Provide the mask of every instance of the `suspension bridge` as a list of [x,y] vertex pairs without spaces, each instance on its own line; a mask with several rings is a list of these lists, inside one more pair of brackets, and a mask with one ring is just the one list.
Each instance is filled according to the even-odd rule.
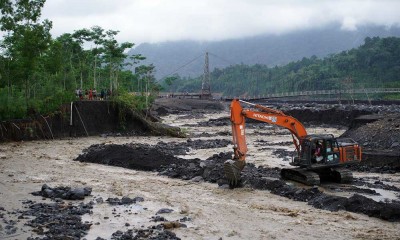
[[[201,91],[196,93],[183,92],[165,93],[160,95],[160,97],[192,98],[207,99],[228,99],[239,98],[245,100],[262,100],[267,99],[298,98],[302,98],[307,97],[311,98],[317,96],[324,96],[329,99],[350,100],[355,100],[356,96],[364,95],[363,98],[369,101],[374,100],[374,96],[387,94],[400,93],[400,88],[352,88],[336,89],[320,90],[298,91],[274,93],[270,93],[261,95],[253,96],[244,95],[240,96],[221,96],[221,94],[216,92],[212,93],[211,88],[210,66],[209,55],[216,57],[232,65],[234,64],[215,54],[207,52],[204,55],[204,60]],[[183,68],[190,64],[203,55],[202,55],[184,64],[171,73],[163,77],[164,78],[173,75]]]

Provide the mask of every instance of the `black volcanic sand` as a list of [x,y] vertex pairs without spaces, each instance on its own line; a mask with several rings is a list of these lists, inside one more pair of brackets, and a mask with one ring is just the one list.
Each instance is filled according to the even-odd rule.
[[[95,204],[92,200],[87,204],[81,202],[76,204],[72,203],[67,203],[62,201],[58,201],[54,203],[37,203],[33,201],[27,201],[23,203],[28,206],[28,210],[24,211],[19,211],[20,217],[18,218],[25,218],[29,216],[36,217],[33,219],[28,221],[25,225],[32,227],[34,232],[35,232],[42,237],[29,237],[28,240],[51,239],[74,239],[78,240],[84,238],[93,223],[82,222],[82,215],[87,214],[91,214]],[[165,224],[168,223],[165,219],[160,218],[161,224],[150,226],[145,229],[130,229],[125,232],[119,230],[111,234],[111,239],[170,239],[176,240],[180,239],[172,232],[166,229]],[[179,223],[182,227],[187,225]],[[104,239],[99,237],[95,239]]]
[[[197,159],[180,159],[167,152],[163,151],[162,145],[151,146],[144,144],[127,144],[125,145],[94,145],[85,150],[83,154],[77,157],[77,161],[110,165],[139,170],[156,171],[161,175],[188,180],[205,181],[224,185],[227,183],[223,175],[223,162],[231,158],[231,153],[224,153],[216,154],[204,161]],[[247,164],[242,173],[242,186],[246,186],[262,190],[268,190],[272,193],[298,201],[303,201],[317,208],[333,211],[344,210],[359,213],[363,213],[369,216],[379,218],[390,221],[400,221],[400,203],[394,202],[390,203],[382,202],[378,202],[358,194],[355,194],[349,198],[329,195],[322,192],[316,188],[305,189],[293,186],[287,184],[279,178],[280,169],[276,168],[271,168],[257,167],[252,164]],[[271,180],[272,177],[277,180]]]
[[181,98],[183,99],[177,98],[157,98],[153,104],[151,108],[151,112],[155,114],[160,116],[169,114],[174,113],[182,113],[184,112],[193,114],[195,112],[199,113],[208,112],[219,112],[225,109],[225,105],[219,101],[207,100],[191,99],[187,98],[187,99]]
[[[84,202],[79,200],[85,199],[85,197],[90,196],[91,188],[73,188],[64,186],[54,187],[54,188],[44,184],[39,192],[32,192],[33,195],[51,199],[52,202],[39,202],[31,200],[23,200],[24,210],[18,210],[8,211],[0,206],[0,219],[4,224],[0,229],[0,239],[17,239],[19,228],[17,224],[22,219],[26,220],[25,225],[30,227],[32,232],[36,233],[38,237],[28,237],[28,240],[67,239],[79,240],[84,238],[90,229],[92,222],[82,221],[83,214],[91,214],[96,205],[104,202],[102,198],[98,198],[93,201]],[[176,221],[169,222],[165,217],[156,215],[162,213],[171,213],[172,209],[162,208],[152,217],[152,221],[156,223],[146,228],[132,228],[124,232],[119,230],[109,235],[113,239],[165,239],[176,240],[180,239],[172,232],[167,229],[174,228],[187,227],[183,222],[191,221],[191,218],[185,217]],[[130,198],[125,196],[120,199],[116,198],[110,198],[105,200],[110,206],[121,205],[129,205],[144,201],[143,197]],[[18,220],[9,220],[8,218],[14,214]],[[67,202],[61,199],[71,200]],[[103,239],[101,236],[95,239]]]
[[33,201],[27,201],[23,203],[28,205],[28,210],[21,212],[20,218],[25,218],[25,216],[32,216],[36,218],[28,221],[27,225],[33,228],[33,231],[40,235],[44,235],[45,237],[28,238],[29,240],[38,239],[80,239],[88,233],[86,232],[90,229],[91,223],[83,223],[81,220],[81,216],[85,214],[90,214],[93,207],[93,202],[86,204],[82,202],[78,204],[67,203],[62,201],[58,201],[54,203],[37,203]]
[[[161,225],[159,225],[149,229],[129,230],[125,232],[119,231],[115,231],[117,232],[113,233],[111,239],[120,240],[141,240],[150,239],[171,240],[180,240],[180,238],[176,236],[176,234],[168,230],[164,230]],[[98,238],[95,240],[103,240],[103,238]]]
[[[52,188],[44,184],[40,191],[31,194],[45,198],[50,198],[53,202],[39,202],[31,200],[26,200],[22,202],[24,205],[24,210],[17,210],[7,211],[0,206],[0,211],[4,212],[0,214],[0,218],[6,225],[4,233],[0,224],[0,238],[11,239],[20,239],[17,222],[26,219],[25,225],[30,227],[32,232],[36,233],[39,237],[28,237],[29,240],[50,239],[80,239],[86,235],[92,224],[88,222],[82,222],[82,215],[87,214],[91,214],[95,203],[92,201],[85,203],[81,201],[72,201],[66,202],[61,199],[76,200],[82,200],[91,193],[91,188],[86,187],[84,188],[58,187]],[[8,218],[15,218],[16,216],[18,220],[8,220]]]

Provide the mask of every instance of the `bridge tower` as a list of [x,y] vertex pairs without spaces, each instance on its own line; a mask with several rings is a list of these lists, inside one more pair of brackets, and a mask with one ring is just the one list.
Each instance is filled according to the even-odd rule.
[[205,55],[204,73],[203,77],[201,93],[201,98],[204,99],[211,99],[212,97],[210,87],[210,78],[209,65],[209,61],[208,52],[206,52]]

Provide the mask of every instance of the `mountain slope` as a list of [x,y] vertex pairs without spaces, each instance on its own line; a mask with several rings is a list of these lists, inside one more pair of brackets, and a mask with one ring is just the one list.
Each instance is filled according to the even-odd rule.
[[[313,57],[291,62],[283,66],[275,67],[270,67],[258,64],[252,65],[239,64],[230,66],[222,69],[215,69],[210,74],[210,80],[211,88],[213,92],[221,93],[225,96],[257,96],[271,93],[294,92],[301,91],[357,89],[374,88],[396,88],[400,87],[400,82],[397,77],[400,76],[400,38],[396,37],[388,37],[384,38],[376,37],[371,38],[367,37],[364,44],[359,47],[348,50],[322,58]],[[164,87],[167,92],[200,92],[202,77],[194,78],[190,79],[177,77],[169,86],[166,82]],[[385,95],[385,99],[396,99],[399,95],[393,94],[391,95]]]
[[213,42],[180,41],[174,42],[167,42],[152,44],[147,43],[141,44],[129,53],[140,53],[148,58],[142,63],[147,64],[153,63],[156,67],[156,77],[159,79],[167,75],[175,72],[178,68],[183,67],[176,73],[182,76],[186,76],[195,77],[201,75],[203,70],[204,60],[203,56],[206,51],[210,52],[210,72],[215,68],[222,68],[227,66],[241,63],[250,65],[255,64],[264,64],[270,66],[283,65],[293,61],[312,56],[322,57],[345,50],[360,46],[366,37],[381,36],[379,37],[396,36],[400,36],[400,28],[387,28],[380,26],[368,26],[362,27],[355,31],[343,31],[336,25],[321,29],[316,29],[294,32],[282,35],[267,35],[238,39]]

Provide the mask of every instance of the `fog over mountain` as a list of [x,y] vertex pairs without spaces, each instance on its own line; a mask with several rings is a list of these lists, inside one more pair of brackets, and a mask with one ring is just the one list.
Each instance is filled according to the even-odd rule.
[[235,39],[220,41],[209,41],[205,42],[191,41],[173,41],[153,44],[147,43],[140,44],[136,48],[131,50],[130,53],[140,53],[148,58],[141,63],[147,64],[152,63],[156,66],[156,71],[155,75],[159,79],[171,74],[175,73],[181,76],[190,76],[194,77],[202,74],[204,62],[204,54],[206,51],[210,52],[209,61],[210,67],[210,71],[215,68],[223,68],[230,65],[237,64],[264,64],[272,67],[286,64],[291,61],[301,60],[304,57],[310,57],[314,55],[318,57],[322,57],[360,46],[366,37],[381,36],[379,37],[395,36],[400,37],[400,27],[367,26],[359,27],[355,30],[351,31],[342,29],[339,25],[333,25],[323,28],[298,31],[280,35],[262,35],[239,39]]

